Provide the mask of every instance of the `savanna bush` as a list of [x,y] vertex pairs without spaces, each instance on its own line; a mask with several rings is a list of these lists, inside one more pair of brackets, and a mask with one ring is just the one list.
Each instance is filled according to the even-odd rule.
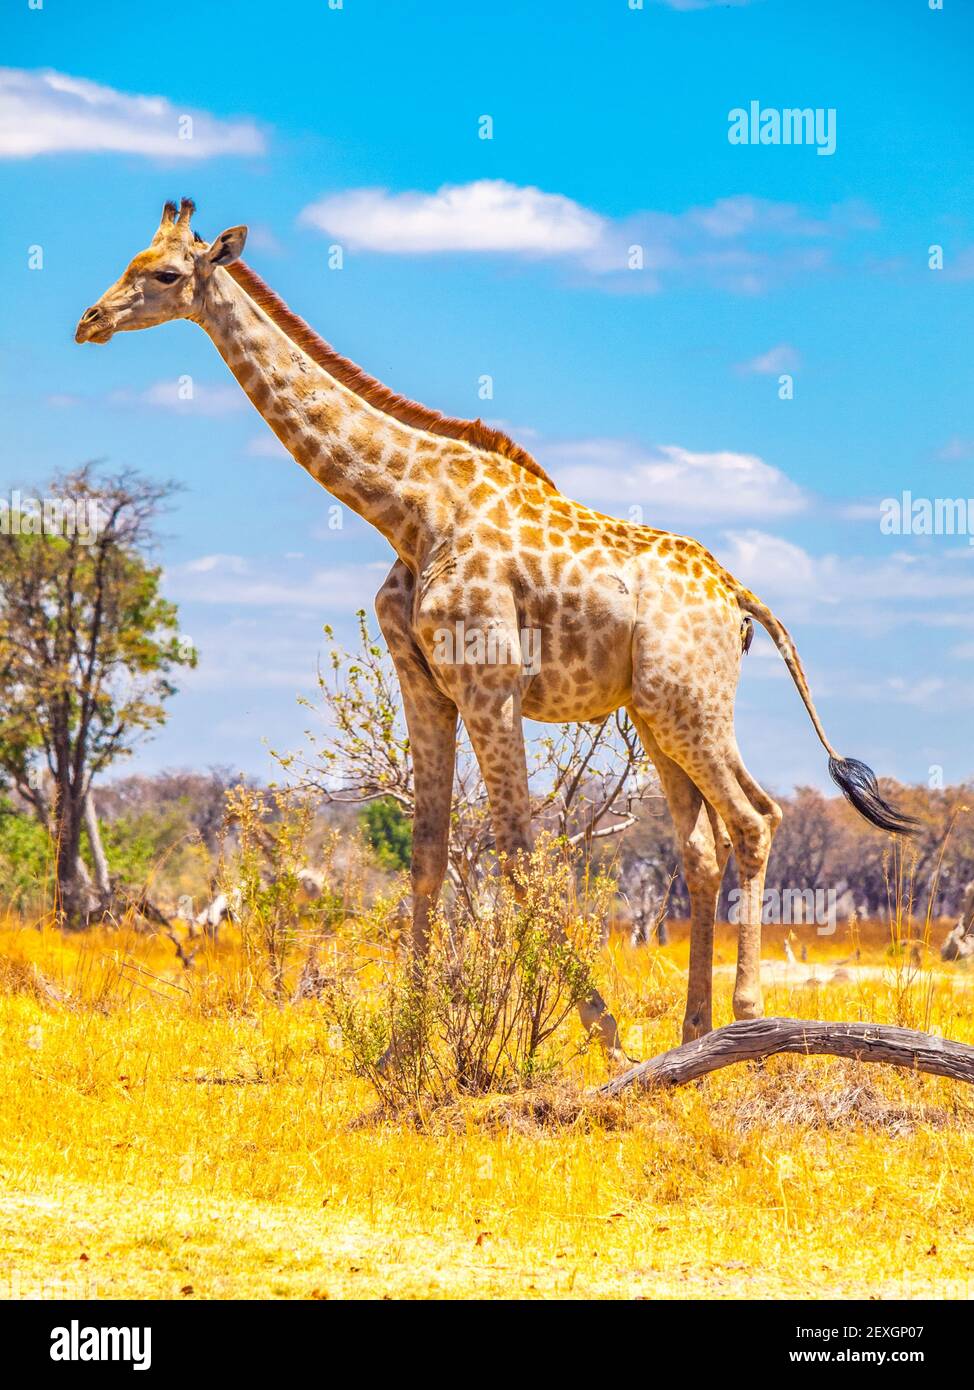
[[8,799],[0,797],[0,908],[19,912],[41,910],[51,891],[53,866],[53,856],[50,836],[34,817],[15,809]]
[[363,986],[359,970],[338,971],[325,1002],[356,1070],[366,1077],[388,1109],[409,1110],[447,1103],[460,1095],[515,1090],[551,1077],[589,1042],[566,1024],[575,1009],[594,990],[596,963],[606,930],[615,889],[607,875],[579,872],[578,855],[562,841],[543,836],[535,850],[491,881],[481,903],[457,902],[452,923],[440,912],[432,918],[425,958],[403,949],[378,983]]

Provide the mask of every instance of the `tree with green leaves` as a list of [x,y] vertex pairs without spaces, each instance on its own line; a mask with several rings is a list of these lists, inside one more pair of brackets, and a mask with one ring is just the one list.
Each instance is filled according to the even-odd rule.
[[93,779],[132,751],[137,740],[165,720],[164,702],[176,691],[170,678],[175,667],[196,665],[195,649],[179,632],[176,607],[160,594],[161,568],[151,562],[155,520],[174,488],[144,479],[132,471],[101,477],[90,465],[53,479],[40,498],[21,499],[19,492],[0,502],[0,781],[17,791],[52,836],[58,915],[63,924],[78,924],[99,905],[80,854],[82,828],[95,822],[89,794]]
[[412,824],[399,803],[390,797],[380,797],[365,804],[359,811],[359,820],[368,841],[380,865],[393,871],[407,870],[410,866],[412,843]]

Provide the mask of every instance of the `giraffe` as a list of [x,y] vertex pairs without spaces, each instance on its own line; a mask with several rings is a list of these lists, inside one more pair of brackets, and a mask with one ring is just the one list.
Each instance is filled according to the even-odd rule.
[[[413,949],[420,958],[445,875],[458,721],[462,719],[487,786],[496,847],[511,863],[532,845],[522,718],[553,723],[591,721],[625,707],[659,776],[679,837],[691,905],[689,979],[682,1037],[697,1038],[712,1029],[712,965],[714,926],[720,882],[733,849],[741,890],[733,1011],[740,1020],[761,1015],[760,948],[764,877],[781,809],[745,768],[734,732],[734,698],[753,618],[766,629],[783,658],[829,759],[830,774],[851,803],[871,824],[894,833],[909,833],[913,823],[883,798],[872,770],[858,760],[841,758],[824,733],[793,640],[775,615],[695,540],[612,518],[565,497],[537,462],[507,436],[481,422],[450,418],[398,395],[330,348],[241,259],[248,229],[233,226],[208,243],[189,227],[194,203],[166,204],[153,240],[78,322],[76,341],[106,343],[115,333],[187,318],[202,327],[259,413],[309,476],[383,533],[397,557],[376,598],[377,617],[399,677],[414,766],[416,802],[411,876]],[[581,1006],[582,1021],[612,1055],[622,1056],[618,1028],[603,1000],[595,993]],[[475,655],[444,649],[444,633],[476,633]],[[541,661],[524,663],[521,637],[527,631],[540,638]]]

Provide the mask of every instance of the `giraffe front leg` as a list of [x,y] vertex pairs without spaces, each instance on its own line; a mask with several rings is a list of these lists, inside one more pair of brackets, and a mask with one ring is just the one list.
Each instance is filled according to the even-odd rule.
[[415,800],[411,855],[412,933],[411,944],[414,960],[419,963],[428,952],[430,916],[436,909],[448,865],[449,840],[456,743],[457,714],[452,705],[445,708],[437,702],[405,698],[414,776]]
[[[460,709],[487,788],[497,850],[506,857],[508,872],[513,868],[519,854],[528,854],[532,848],[531,817],[521,710],[520,679],[499,680],[497,668],[481,673],[481,680],[466,677]],[[617,1023],[599,993],[594,990],[577,1008],[586,1033],[594,1035],[614,1062],[624,1063],[629,1061],[622,1049]]]
[[[414,798],[411,863],[412,925],[410,946],[413,981],[418,988],[422,983],[422,965],[428,951],[431,913],[435,911],[448,865],[450,821],[456,756],[457,708],[434,684],[408,627],[414,580],[401,561],[394,566],[376,600],[377,615],[399,677],[413,766]],[[380,1063],[380,1070],[386,1065],[396,1043],[391,1043]]]
[[428,950],[430,912],[435,910],[448,865],[449,834],[456,755],[458,708],[434,683],[412,633],[411,618],[415,581],[407,566],[397,560],[376,597],[376,614],[395,666],[401,690],[413,764],[414,802],[411,865],[412,910],[412,951],[417,962]]
[[[455,708],[442,700],[435,700],[403,681],[403,695],[413,763],[415,803],[414,808],[411,862],[412,922],[410,946],[410,967],[413,989],[424,989],[424,963],[429,949],[430,917],[437,907],[448,864],[450,819],[455,760],[457,716]],[[379,1064],[380,1070],[385,1069],[396,1047],[409,1041],[393,1038]]]

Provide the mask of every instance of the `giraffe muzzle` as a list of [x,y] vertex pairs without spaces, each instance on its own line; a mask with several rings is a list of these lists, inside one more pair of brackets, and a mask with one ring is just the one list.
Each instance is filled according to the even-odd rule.
[[101,344],[107,342],[113,334],[113,325],[106,316],[103,310],[96,305],[86,310],[78,323],[75,334],[75,341],[80,344],[91,342]]

